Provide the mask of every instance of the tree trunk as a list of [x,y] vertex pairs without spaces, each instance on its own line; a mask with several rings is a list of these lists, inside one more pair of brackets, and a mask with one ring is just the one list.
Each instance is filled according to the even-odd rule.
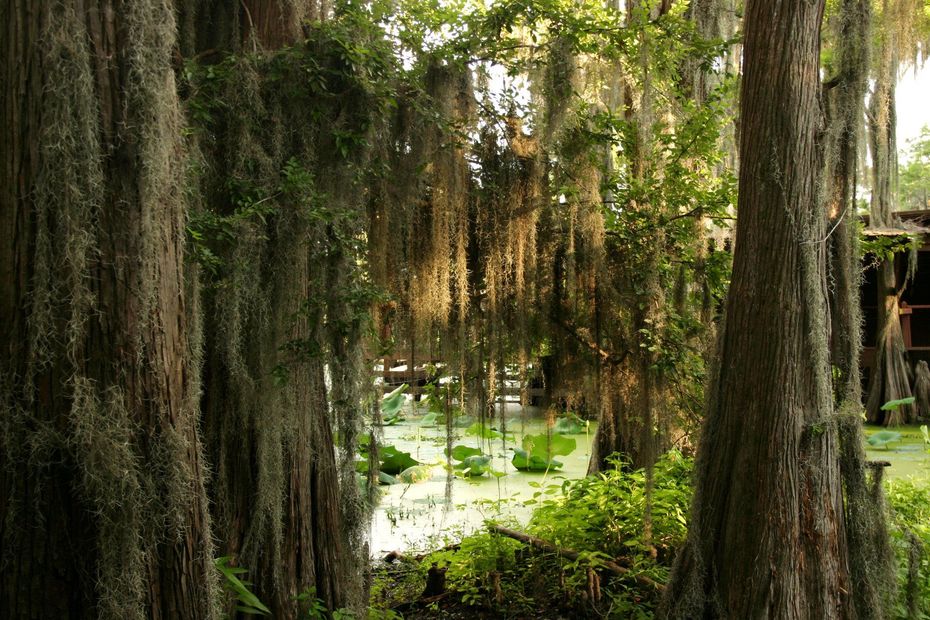
[[[898,27],[888,0],[883,0],[879,54],[875,84],[869,107],[870,153],[872,161],[872,193],[870,209],[870,227],[889,227],[895,224],[895,204],[897,168],[895,94],[898,65]],[[905,405],[886,413],[880,407],[887,401],[911,397],[910,372],[899,316],[899,287],[896,277],[894,259],[884,259],[878,268],[877,279],[879,316],[875,358],[866,405],[866,414],[869,422],[895,426],[912,418],[914,413],[913,405]]]
[[1,62],[0,153],[0,287],[0,513],[0,618],[215,618],[217,593],[197,415],[198,373],[183,257],[185,206],[180,180],[183,173],[179,107],[170,60],[175,40],[173,7],[161,0],[24,2],[7,0],[0,7],[5,53]]
[[840,6],[835,39],[838,72],[826,94],[828,123],[827,138],[827,213],[833,233],[829,238],[831,287],[830,303],[832,364],[839,371],[834,386],[838,416],[842,477],[845,494],[844,511],[850,578],[855,585],[852,591],[856,619],[861,620],[885,618],[894,597],[896,581],[895,568],[885,520],[885,506],[880,480],[881,468],[873,469],[869,480],[862,429],[862,390],[859,364],[861,349],[861,316],[859,295],[861,275],[854,190],[857,157],[867,83],[871,21],[870,0],[844,0]]
[[750,0],[746,2],[744,79],[742,90],[739,207],[733,273],[721,343],[721,362],[711,382],[706,421],[699,449],[695,498],[688,540],[678,556],[662,609],[666,618],[846,618],[851,610],[835,426],[832,422],[825,280],[825,217],[817,197],[822,163],[816,139],[821,123],[818,98],[820,25],[824,3],[795,0]]
[[[201,144],[211,176],[202,182],[210,215],[234,220],[242,198],[226,188],[238,183],[261,202],[266,214],[239,222],[233,242],[221,247],[223,267],[205,295],[205,395],[201,406],[215,472],[211,488],[217,520],[221,555],[232,555],[236,564],[247,570],[254,592],[278,619],[296,618],[305,613],[310,601],[297,601],[297,596],[311,589],[327,608],[336,609],[355,602],[362,582],[360,569],[354,564],[360,549],[349,548],[344,507],[358,508],[354,468],[340,481],[332,428],[345,409],[359,409],[352,356],[362,349],[350,334],[358,331],[335,298],[348,287],[341,281],[351,275],[353,257],[342,253],[339,236],[310,214],[319,198],[311,193],[318,190],[337,209],[338,185],[352,186],[333,169],[343,161],[329,153],[310,164],[318,147],[320,122],[307,123],[308,108],[294,108],[278,83],[268,84],[267,70],[286,71],[290,59],[310,50],[295,48],[292,55],[272,65],[276,51],[299,40],[301,19],[320,14],[320,3],[277,0],[249,0],[230,16],[220,7],[207,7],[186,17],[196,24],[217,24],[218,30],[241,33],[228,51],[246,50],[236,61],[222,98],[227,105]],[[281,191],[281,170],[296,166],[308,177],[318,173],[305,187]],[[353,422],[340,427],[342,445],[355,446]],[[354,461],[355,448],[347,448],[344,452]],[[362,523],[366,516],[355,513],[354,522]]]
[[912,393],[910,383],[910,373],[899,315],[899,293],[897,289],[894,259],[885,259],[877,268],[879,320],[874,367],[870,381],[866,409],[867,420],[871,423],[892,426],[900,425],[913,418],[914,405],[902,405],[890,411],[880,409],[885,402],[911,397]]
[[914,395],[915,396],[918,422],[930,422],[930,368],[925,360],[919,360],[915,368]]

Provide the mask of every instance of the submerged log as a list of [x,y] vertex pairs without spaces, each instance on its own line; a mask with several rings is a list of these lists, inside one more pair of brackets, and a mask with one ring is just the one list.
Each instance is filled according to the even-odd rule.
[[[549,542],[531,535],[498,525],[492,524],[488,526],[491,531],[524,543],[548,552],[555,553],[564,558],[574,561],[580,557],[580,553],[571,549],[559,547]],[[609,560],[600,560],[599,566],[617,575],[629,576],[636,580],[640,585],[651,587],[659,591],[664,591],[665,586],[644,575],[631,575],[630,569]]]

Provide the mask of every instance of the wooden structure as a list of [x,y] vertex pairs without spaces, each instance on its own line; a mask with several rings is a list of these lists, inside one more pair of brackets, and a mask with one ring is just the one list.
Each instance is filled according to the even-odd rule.
[[[444,365],[441,360],[415,360],[411,368],[407,359],[401,358],[384,358],[381,362],[381,369],[376,371],[376,376],[382,379],[382,386],[385,392],[389,392],[403,384],[409,385],[406,393],[413,395],[417,401],[420,396],[426,392],[427,385],[438,380],[442,373]],[[496,388],[497,396],[521,398],[524,394],[529,400],[529,404],[542,404],[548,396],[547,390],[531,381],[529,386],[524,388],[520,386],[519,376],[508,372],[503,375],[503,385]]]
[[[900,320],[905,345],[912,368],[919,360],[930,361],[930,210],[897,212],[896,215],[908,226],[899,230],[877,230],[866,228],[865,235],[892,236],[912,233],[923,228],[921,245],[918,251],[916,274],[900,295]],[[861,362],[863,385],[867,389],[874,362],[878,322],[879,300],[875,269],[865,269],[861,290],[861,301],[863,313],[863,348]],[[906,276],[908,256],[899,254],[896,258],[896,276],[899,282]]]

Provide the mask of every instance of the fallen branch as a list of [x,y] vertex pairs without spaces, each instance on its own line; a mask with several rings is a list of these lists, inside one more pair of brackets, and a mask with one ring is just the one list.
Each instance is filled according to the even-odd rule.
[[[570,549],[559,547],[549,542],[525,533],[494,524],[490,524],[489,527],[491,531],[524,543],[545,551],[555,553],[562,557],[574,561],[580,557],[580,553]],[[665,591],[665,586],[643,575],[630,575],[631,570],[609,560],[599,560],[599,566],[617,575],[631,576],[640,584],[661,591]]]

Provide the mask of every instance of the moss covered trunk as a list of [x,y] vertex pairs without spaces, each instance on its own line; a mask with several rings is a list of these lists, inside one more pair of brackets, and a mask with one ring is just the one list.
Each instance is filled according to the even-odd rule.
[[182,155],[178,104],[170,58],[175,39],[173,8],[165,1],[22,2],[10,0],[0,6],[4,53],[0,66],[0,128],[0,227],[4,240],[0,247],[0,336],[0,618],[214,618],[216,597],[211,538],[197,419],[198,369],[184,263],[184,201],[180,186]]
[[859,364],[861,349],[861,316],[859,295],[861,267],[854,191],[858,148],[861,135],[869,61],[869,45],[871,26],[871,8],[869,0],[844,0],[840,6],[834,30],[836,55],[838,62],[836,76],[827,83],[825,102],[827,111],[826,208],[832,234],[829,239],[829,267],[832,283],[830,300],[832,365],[838,370],[834,385],[841,453],[841,472],[845,497],[844,508],[850,577],[855,586],[852,591],[856,616],[860,620],[885,618],[894,597],[896,578],[885,518],[885,507],[881,484],[881,468],[873,468],[870,474],[866,459],[862,429],[862,391]]
[[[325,50],[316,56],[301,43],[301,19],[319,15],[319,3],[251,0],[230,14],[219,7],[193,5],[184,16],[199,29],[215,23],[219,32],[239,32],[239,39],[225,42],[228,59],[215,71],[222,76],[215,99],[198,102],[215,110],[204,127],[200,144],[207,170],[201,181],[203,220],[226,222],[234,231],[229,238],[207,236],[221,264],[208,280],[204,296],[205,318],[204,426],[215,471],[211,488],[217,523],[219,554],[232,556],[235,564],[245,569],[254,591],[278,619],[298,618],[317,597],[331,610],[355,603],[362,572],[352,564],[359,550],[349,548],[344,516],[356,493],[354,470],[341,483],[333,432],[338,418],[343,446],[355,442],[352,411],[359,409],[354,365],[358,330],[339,299],[353,270],[353,256],[340,250],[352,236],[337,229],[341,187],[350,187],[333,143],[326,143],[327,160],[317,160],[316,152],[333,128],[312,115],[325,109],[325,101],[305,97],[312,88],[300,62],[325,63]],[[196,31],[192,47],[207,38]],[[313,595],[301,601],[296,597],[311,590]]]
[[[897,163],[895,97],[897,74],[899,66],[899,34],[894,3],[884,0],[882,4],[880,37],[874,88],[869,101],[868,120],[872,166],[872,192],[870,210],[870,226],[879,228],[895,226],[895,199],[897,179]],[[910,373],[900,320],[899,296],[903,288],[897,280],[894,258],[883,260],[877,269],[878,311],[878,330],[873,370],[870,380],[866,405],[866,414],[869,422],[896,425],[912,418],[914,411],[913,405],[903,405],[888,414],[880,409],[884,402],[911,397]]]
[[721,363],[711,383],[705,424],[699,450],[695,498],[687,543],[679,554],[663,606],[668,618],[847,618],[851,612],[836,431],[833,424],[828,351],[824,240],[827,222],[818,198],[821,163],[816,137],[820,128],[819,79],[820,27],[824,2],[751,0],[746,3],[745,59],[741,107],[739,213],[733,273],[721,343]]
[[[643,269],[627,285],[633,290],[637,311],[633,312],[631,333],[636,337],[627,362],[620,368],[605,368],[598,362],[599,399],[609,401],[599,406],[599,423],[587,472],[593,473],[609,467],[608,457],[617,452],[628,458],[634,468],[646,467],[648,513],[651,509],[652,468],[659,455],[670,448],[667,381],[657,362],[658,354],[650,341],[660,339],[667,319],[666,296],[659,268],[658,254],[665,246],[665,231],[658,226],[649,231],[644,246],[654,249],[645,258]],[[656,93],[649,76],[650,51],[652,43],[638,22],[649,19],[658,19],[670,10],[671,4],[664,2],[657,5],[632,0],[626,3],[626,25],[639,31],[639,63],[644,77],[637,93],[629,83],[624,90],[624,115],[635,131],[629,155],[629,174],[633,182],[642,183],[654,129]],[[646,204],[634,199],[625,207],[635,212],[664,215],[668,206],[661,204]],[[610,381],[610,374],[626,375],[618,382]],[[652,518],[647,514],[647,530]],[[610,393],[619,390],[622,394]]]

